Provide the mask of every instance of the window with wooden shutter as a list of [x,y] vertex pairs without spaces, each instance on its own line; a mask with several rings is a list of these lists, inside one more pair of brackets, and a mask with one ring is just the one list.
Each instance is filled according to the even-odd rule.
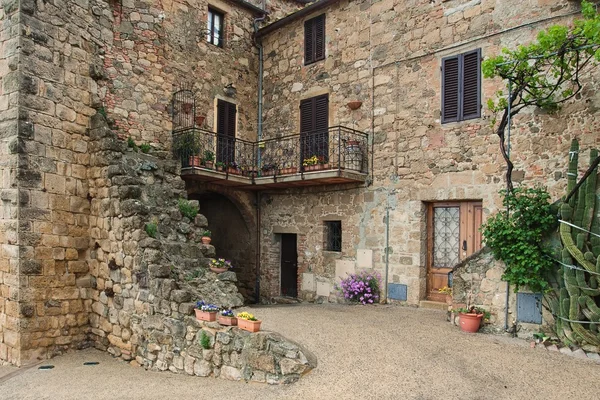
[[314,18],[305,21],[304,27],[305,61],[305,65],[313,63],[317,61],[325,59],[325,13]]
[[216,161],[224,162],[226,164],[232,164],[235,160],[235,147],[236,125],[236,105],[232,103],[219,99],[217,102],[217,148]]
[[329,139],[328,132],[328,95],[322,95],[311,98],[302,100],[300,104],[300,121],[301,143],[301,161],[310,157],[316,156],[320,163],[327,163],[329,158],[328,143]]
[[473,51],[458,55],[442,59],[442,123],[454,122],[481,117],[481,50],[478,49]]

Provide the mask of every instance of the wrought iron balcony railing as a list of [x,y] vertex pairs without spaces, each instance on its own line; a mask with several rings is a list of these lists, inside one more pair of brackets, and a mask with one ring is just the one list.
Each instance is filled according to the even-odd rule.
[[322,170],[341,170],[364,174],[368,173],[369,159],[368,134],[340,126],[328,128],[328,129],[253,142],[218,134],[197,128],[180,129],[173,132],[173,146],[174,156],[180,159],[183,168],[191,168],[195,167],[208,169],[255,178],[260,177],[300,174]]

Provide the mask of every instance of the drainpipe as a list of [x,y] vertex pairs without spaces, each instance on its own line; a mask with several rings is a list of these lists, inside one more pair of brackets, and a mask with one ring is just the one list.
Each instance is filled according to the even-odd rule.
[[[256,199],[256,242],[255,293],[255,303],[260,304],[260,261],[261,257],[260,246],[261,224],[261,192],[257,190]],[[258,77],[257,100],[258,105],[257,116],[257,136],[259,143],[262,139],[262,111],[263,99],[262,95],[263,79],[263,47],[262,42],[258,41],[254,36],[254,43],[257,47],[259,51],[259,66]],[[254,19],[253,24],[255,35],[258,30],[258,24],[266,19],[266,0],[263,0],[262,7],[263,11],[265,12],[262,17]],[[257,163],[256,162],[257,171],[260,164],[260,147],[257,147],[256,151]]]
[[260,262],[261,254],[260,249],[260,245],[261,223],[260,225],[261,217],[261,192],[257,190],[256,197],[256,220],[257,218],[256,227],[256,249],[255,284],[255,303],[258,304],[260,303]]
[[388,282],[389,260],[389,208],[390,210],[389,201],[389,193],[388,191],[386,210],[386,227],[385,262],[385,278],[384,282],[385,288],[385,303],[389,302],[388,301]]
[[[257,98],[258,107],[257,114],[257,137],[259,144],[262,140],[262,136],[263,128],[262,124],[263,118],[262,116],[263,100],[262,92],[263,88],[263,46],[261,41],[256,40],[256,36],[254,42],[259,52],[258,58],[259,64]],[[265,0],[262,7],[265,12],[262,17],[253,19],[255,20],[253,24],[255,35],[258,30],[258,24],[266,19],[266,7]],[[257,166],[257,170],[261,162],[260,145],[256,148]]]

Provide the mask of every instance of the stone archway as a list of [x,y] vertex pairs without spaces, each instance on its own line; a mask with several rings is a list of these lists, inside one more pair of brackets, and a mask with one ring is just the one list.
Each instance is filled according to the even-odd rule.
[[238,289],[247,302],[255,302],[256,284],[256,225],[254,215],[249,207],[250,203],[239,197],[204,188],[196,188],[187,191],[189,199],[199,200],[200,206],[200,212],[208,219],[208,228],[212,234],[212,244],[215,248],[217,257],[224,258],[231,260],[238,279]]

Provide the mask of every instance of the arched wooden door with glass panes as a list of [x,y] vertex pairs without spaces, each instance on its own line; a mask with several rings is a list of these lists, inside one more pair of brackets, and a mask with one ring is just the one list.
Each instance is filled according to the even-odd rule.
[[448,286],[448,274],[456,264],[480,249],[482,245],[482,238],[480,230],[482,222],[482,201],[466,201],[462,202],[451,202],[429,203],[427,213],[427,300],[444,301],[446,295],[439,293],[439,289]]

